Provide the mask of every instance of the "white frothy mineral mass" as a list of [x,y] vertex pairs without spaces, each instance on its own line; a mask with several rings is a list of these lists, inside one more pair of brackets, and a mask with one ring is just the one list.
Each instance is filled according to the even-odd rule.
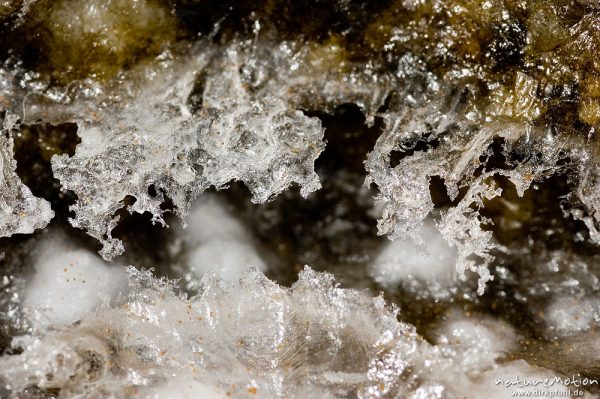
[[32,325],[36,328],[47,328],[70,324],[86,316],[102,304],[106,304],[120,292],[124,292],[127,287],[124,270],[121,265],[111,265],[107,264],[95,254],[84,249],[76,248],[55,230],[52,238],[46,236],[34,255],[34,273],[28,282],[23,301],[23,305]]
[[595,326],[600,325],[600,299],[597,295],[589,294],[588,296],[581,298],[570,296],[558,296],[552,299],[545,311],[545,319],[549,335],[568,336],[584,332]]
[[18,124],[18,117],[0,108],[0,237],[6,237],[15,234],[28,234],[47,225],[54,215],[49,203],[45,200],[34,196],[29,188],[22,183],[16,172],[16,162],[13,157],[13,134]]
[[418,295],[432,296],[436,298],[446,298],[452,295],[457,285],[455,268],[456,260],[456,249],[451,247],[436,228],[431,220],[421,227],[419,232],[424,242],[424,247],[417,248],[413,240],[400,238],[387,244],[374,261],[370,269],[370,274],[377,283],[392,291],[399,285],[403,286]]
[[435,340],[436,344],[453,345],[460,349],[456,358],[466,368],[478,369],[485,365],[494,365],[495,360],[511,351],[516,346],[518,336],[512,327],[507,323],[477,314],[471,314],[467,315],[456,309],[451,309],[447,314],[446,320],[437,328]]
[[200,279],[205,273],[214,272],[224,281],[231,282],[237,281],[241,276],[243,271],[251,267],[257,267],[264,272],[267,266],[254,247],[250,235],[240,222],[236,220],[217,197],[208,193],[198,199],[186,219],[187,228],[178,230],[178,234],[184,242],[185,250],[185,260],[189,269]]

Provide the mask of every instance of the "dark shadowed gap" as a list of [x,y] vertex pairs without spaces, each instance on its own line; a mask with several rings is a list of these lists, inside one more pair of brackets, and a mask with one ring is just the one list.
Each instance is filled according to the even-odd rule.
[[366,272],[366,266],[385,238],[377,236],[376,216],[373,212],[373,191],[364,186],[365,173],[364,160],[368,152],[372,150],[383,125],[379,119],[373,127],[368,127],[360,109],[355,104],[342,104],[332,114],[316,111],[305,111],[306,116],[319,117],[325,129],[326,148],[316,161],[315,167],[323,187],[310,195],[307,199],[303,199],[296,188],[287,191],[265,204],[251,204],[247,190],[242,184],[234,183],[229,190],[223,191],[221,195],[233,204],[261,246],[274,255],[274,266],[270,277],[283,284],[289,284],[296,280],[298,271],[306,264],[318,270],[326,270],[335,274],[345,286],[362,286],[371,284]]

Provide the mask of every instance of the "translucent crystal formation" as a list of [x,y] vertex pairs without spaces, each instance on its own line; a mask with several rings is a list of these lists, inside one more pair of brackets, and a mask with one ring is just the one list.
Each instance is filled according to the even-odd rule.
[[[0,396],[18,399],[104,397],[410,398],[419,399],[525,396],[567,396],[578,387],[577,397],[597,397],[600,387],[564,384],[555,377],[600,379],[600,141],[600,8],[598,0],[453,1],[437,0],[203,1],[195,0],[0,0],[0,253]],[[51,227],[27,236],[16,236],[45,226],[52,215],[47,200],[56,214]],[[510,386],[515,379],[539,381],[531,386]],[[162,228],[182,220],[189,228]]]
[[[393,112],[384,114],[385,128],[365,163],[368,173],[366,184],[375,183],[380,192],[378,198],[385,206],[378,226],[381,234],[389,234],[391,238],[410,237],[418,244],[422,242],[418,232],[424,221],[435,209],[430,186],[432,178],[441,179],[449,200],[437,223],[438,228],[448,242],[458,249],[457,270],[464,279],[466,270],[470,270],[479,274],[479,294],[483,293],[486,282],[493,278],[487,269],[494,259],[493,250],[499,246],[494,241],[490,226],[494,223],[479,212],[492,200],[503,195],[498,180],[507,179],[520,197],[535,182],[540,182],[555,174],[566,174],[577,188],[570,197],[573,211],[565,213],[566,218],[571,215],[584,221],[590,232],[590,239],[597,242],[596,181],[597,157],[595,148],[587,145],[566,127],[534,123],[537,113],[531,93],[538,85],[524,74],[517,74],[515,81],[515,97],[504,98],[503,109],[509,106],[520,112],[532,112],[517,122],[509,122],[492,117],[498,106],[494,97],[482,100],[482,94],[468,85],[463,89],[445,87],[433,76],[411,64],[400,74],[409,81],[401,84],[400,101]],[[502,163],[492,159],[495,152],[502,156]],[[493,149],[494,143],[501,143],[499,151]],[[415,88],[414,82],[426,82]],[[518,101],[510,106],[509,101]]]
[[45,227],[54,216],[49,203],[43,199],[35,197],[31,192],[29,188],[24,185],[16,173],[16,163],[13,157],[13,135],[18,123],[18,117],[10,112],[0,109],[0,228],[0,237],[10,236],[14,234],[28,234],[38,229]]
[[0,379],[13,393],[60,391],[61,397],[95,396],[112,397],[158,397],[166,392],[179,396],[187,392],[201,392],[211,398],[240,397],[280,398],[285,397],[345,397],[352,395],[362,398],[391,397],[436,398],[442,394],[459,397],[474,389],[501,393],[504,387],[497,387],[494,379],[516,373],[522,376],[553,377],[548,370],[531,367],[522,361],[500,365],[495,361],[514,344],[516,336],[509,326],[493,320],[471,321],[457,313],[439,330],[435,346],[422,339],[411,325],[397,321],[398,309],[387,306],[381,297],[372,298],[358,291],[338,288],[331,275],[305,268],[294,285],[287,289],[272,282],[256,269],[246,271],[239,282],[227,284],[213,275],[204,276],[197,294],[189,297],[182,294],[167,280],[154,278],[151,273],[128,267],[131,292],[110,306],[89,314],[78,323],[55,330],[17,338],[12,344],[24,350],[20,354],[0,358]]
[[[223,57],[208,50],[190,58],[163,61],[170,67],[149,72],[148,81],[131,93],[120,92],[122,101],[81,120],[79,115],[72,117],[79,125],[78,133],[82,140],[73,157],[63,155],[52,159],[53,171],[65,189],[71,190],[79,197],[72,209],[75,213],[72,223],[103,243],[102,256],[107,260],[123,252],[122,243],[110,235],[118,220],[114,212],[124,207],[131,212],[151,212],[154,222],[164,223],[161,205],[167,196],[173,203],[177,214],[185,216],[192,200],[209,187],[223,188],[232,180],[244,181],[253,194],[253,201],[264,202],[296,182],[305,196],[321,186],[313,168],[314,161],[323,149],[323,130],[318,119],[305,116],[286,102],[285,75],[277,70],[276,63],[255,65],[258,59],[250,57],[253,48],[234,47],[223,50]],[[198,89],[195,109],[187,102],[196,85]],[[129,195],[136,201],[131,205],[124,205],[123,201]],[[33,105],[30,112],[39,112]]]

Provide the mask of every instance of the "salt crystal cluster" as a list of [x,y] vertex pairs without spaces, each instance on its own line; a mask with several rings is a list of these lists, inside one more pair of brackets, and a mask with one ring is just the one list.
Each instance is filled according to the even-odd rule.
[[[121,207],[133,212],[151,212],[154,221],[164,225],[162,204],[167,197],[173,202],[177,214],[185,217],[193,200],[208,187],[223,188],[232,180],[243,181],[253,193],[253,201],[263,202],[295,183],[299,185],[304,197],[321,186],[313,168],[314,161],[323,149],[323,130],[318,119],[305,116],[286,101],[285,74],[277,69],[277,60],[253,58],[254,47],[235,46],[221,49],[192,50],[193,56],[183,59],[160,61],[158,70],[147,71],[142,77],[148,81],[139,87],[129,87],[132,93],[123,90],[117,97],[120,101],[98,111],[85,112],[74,99],[68,106],[82,112],[71,117],[78,123],[81,140],[73,157],[65,155],[55,157],[52,162],[54,174],[61,181],[63,188],[71,190],[79,197],[72,209],[75,213],[72,223],[103,243],[102,256],[108,260],[123,252],[122,242],[110,235],[119,219],[115,214]],[[29,111],[29,118],[42,115],[48,109],[33,103]],[[188,102],[196,84],[198,88],[196,110]],[[136,201],[131,205],[124,205],[123,201],[129,195]],[[62,103],[50,108],[61,109]]]
[[[591,240],[598,243],[597,216],[597,152],[564,126],[539,125],[526,118],[519,122],[500,121],[491,115],[497,105],[491,99],[489,103],[481,98],[482,94],[468,85],[462,88],[444,85],[426,71],[414,67],[414,60],[397,73],[401,76],[399,95],[402,99],[392,112],[384,114],[385,127],[366,163],[368,184],[374,183],[379,190],[378,199],[384,206],[382,217],[378,222],[379,232],[394,238],[412,238],[418,245],[423,243],[418,231],[435,208],[430,192],[431,178],[441,178],[450,201],[439,217],[437,227],[448,243],[458,249],[457,271],[464,280],[466,270],[479,274],[479,294],[483,293],[487,282],[493,279],[489,267],[499,246],[494,240],[491,228],[492,221],[480,212],[490,200],[502,196],[502,190],[497,183],[499,178],[509,179],[520,197],[535,182],[541,182],[554,174],[567,175],[577,188],[571,196],[573,211],[565,213],[565,217],[574,217],[584,221],[589,230]],[[520,75],[516,77],[517,97],[520,102],[535,83]],[[504,164],[493,164],[490,160],[494,152],[491,145],[500,141]],[[516,104],[516,108],[522,111],[534,105]],[[401,158],[392,165],[393,156]]]
[[107,303],[120,292],[124,292],[127,287],[123,267],[117,264],[111,265],[105,263],[95,253],[73,246],[60,232],[52,231],[52,238],[47,235],[33,254],[34,272],[29,278],[23,297],[22,307],[34,329],[42,329],[71,324],[86,316],[104,303]]
[[11,113],[0,109],[0,233],[0,237],[10,236],[14,234],[28,234],[37,229],[45,227],[54,216],[49,203],[45,200],[34,196],[28,187],[23,184],[16,173],[16,163],[13,157],[13,135],[18,124],[18,117]]
[[203,277],[197,293],[187,297],[167,280],[154,278],[150,272],[128,267],[127,272],[131,290],[128,295],[113,301],[113,305],[88,314],[75,324],[16,338],[12,344],[23,353],[0,358],[0,381],[13,393],[60,392],[61,397],[160,397],[166,393],[174,397],[203,393],[207,398],[242,397],[324,397],[333,398],[351,395],[362,398],[393,397],[427,398],[460,397],[470,392],[505,393],[507,388],[497,385],[494,379],[518,374],[522,376],[553,377],[548,370],[532,367],[522,361],[500,365],[495,360],[511,348],[516,337],[511,328],[494,320],[470,321],[458,312],[440,330],[435,346],[422,339],[411,325],[397,321],[398,309],[387,306],[381,297],[372,298],[358,291],[337,287],[332,276],[305,268],[294,285],[288,289],[279,286],[254,269],[245,272],[239,282],[226,283],[210,273]]
[[[537,387],[508,387],[501,384],[514,378],[543,380],[575,372],[598,377],[600,309],[600,160],[597,131],[600,120],[600,17],[597,1],[532,0],[528,2],[412,0],[377,2],[335,0],[309,4],[303,1],[217,2],[139,0],[135,1],[0,0],[0,32],[8,37],[0,45],[0,246],[2,269],[0,292],[0,397],[83,397],[440,398],[533,396]],[[157,261],[157,272],[107,263],[123,253],[126,241],[141,259]],[[45,228],[54,215],[48,199],[58,214],[55,226],[36,236],[5,238]],[[340,288],[332,275],[314,271],[298,258],[335,273],[351,288]],[[185,223],[169,231],[144,225],[148,220],[165,228],[173,220],[171,212]],[[267,203],[285,191],[283,201],[252,208],[246,202]],[[384,243],[374,236],[374,226],[393,241]],[[567,396],[566,386],[552,386],[554,396]],[[46,135],[24,134],[52,124]],[[54,144],[71,140],[69,152]],[[232,187],[229,197],[213,192]],[[297,205],[322,186],[327,189]],[[68,123],[70,134],[55,135]]]

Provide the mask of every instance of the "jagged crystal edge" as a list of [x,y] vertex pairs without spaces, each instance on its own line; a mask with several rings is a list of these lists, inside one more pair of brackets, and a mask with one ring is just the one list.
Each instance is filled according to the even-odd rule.
[[[179,216],[185,217],[193,200],[208,187],[224,188],[229,181],[243,181],[252,193],[254,202],[265,202],[293,184],[298,184],[303,197],[320,188],[320,182],[314,170],[314,162],[323,149],[323,129],[319,120],[296,110],[286,99],[286,76],[279,73],[278,63],[273,54],[267,59],[250,58],[248,48],[227,48],[219,56],[206,51],[185,60],[170,63],[169,67],[160,71],[130,98],[104,112],[99,112],[91,119],[77,120],[81,139],[74,156],[60,155],[52,159],[53,172],[65,189],[72,190],[79,198],[71,208],[75,215],[71,222],[103,243],[102,256],[107,260],[123,252],[122,242],[110,235],[118,220],[117,211],[124,207],[131,212],[151,212],[154,222],[164,223],[162,205],[166,197],[171,199]],[[203,87],[197,109],[193,109],[188,102],[193,89],[199,85]],[[127,195],[136,199],[134,204],[126,206],[122,202]]]
[[16,234],[31,234],[37,229],[44,228],[54,216],[50,203],[43,199],[35,197],[29,188],[23,184],[16,172],[16,162],[13,156],[13,132],[19,121],[18,117],[8,111],[0,109],[0,237],[7,237]]
[[[476,328],[479,335],[465,337],[468,341],[442,339],[433,346],[416,333],[414,326],[398,320],[398,309],[387,305],[382,296],[372,297],[358,290],[339,288],[331,274],[316,272],[307,267],[299,273],[298,281],[289,288],[282,287],[266,278],[258,269],[249,269],[236,283],[226,283],[211,274],[203,276],[198,291],[192,296],[184,295],[171,280],[155,278],[151,272],[127,267],[130,292],[113,303],[88,314],[77,323],[18,337],[12,343],[22,350],[16,355],[0,357],[0,382],[15,395],[31,387],[41,390],[60,390],[61,397],[118,397],[130,391],[145,397],[159,397],[166,392],[202,392],[208,397],[347,397],[371,398],[384,396],[436,398],[435,391],[442,390],[452,396],[462,396],[471,389],[493,389],[493,377],[498,371],[507,375],[522,366],[496,364],[496,358],[506,350],[487,343],[482,347],[475,339],[504,334],[501,330],[488,332],[483,321]],[[506,330],[507,338],[515,334]]]
[[[454,203],[442,213],[437,225],[447,241],[458,249],[457,271],[463,279],[468,269],[479,275],[478,294],[483,294],[487,282],[494,279],[488,267],[494,259],[493,252],[501,247],[494,241],[490,226],[493,222],[479,213],[485,201],[501,196],[502,192],[494,179],[501,175],[511,181],[520,197],[534,183],[559,173],[567,174],[577,188],[569,198],[575,210],[564,214],[583,220],[590,232],[591,241],[600,243],[597,225],[600,221],[598,199],[598,168],[597,155],[593,147],[566,126],[554,126],[535,123],[536,103],[527,99],[528,93],[535,92],[537,82],[523,73],[518,76],[513,100],[520,103],[519,113],[534,116],[510,121],[490,117],[495,111],[495,102],[481,98],[481,94],[467,84],[443,83],[425,70],[410,66],[401,74],[407,81],[398,85],[398,97],[405,99],[398,105],[382,115],[385,123],[384,130],[366,161],[367,176],[365,184],[375,183],[379,191],[377,199],[384,204],[383,214],[378,223],[379,234],[388,234],[393,239],[400,237],[413,239],[420,246],[423,241],[416,232],[435,208],[430,192],[430,178],[437,177],[442,179],[449,197]],[[508,160],[505,167],[490,166],[487,161],[492,154],[490,147],[499,138],[502,143],[502,155]],[[393,152],[405,154],[396,165],[390,165]],[[411,152],[419,142],[425,143],[427,149]],[[521,161],[511,161],[511,154],[519,154]]]

